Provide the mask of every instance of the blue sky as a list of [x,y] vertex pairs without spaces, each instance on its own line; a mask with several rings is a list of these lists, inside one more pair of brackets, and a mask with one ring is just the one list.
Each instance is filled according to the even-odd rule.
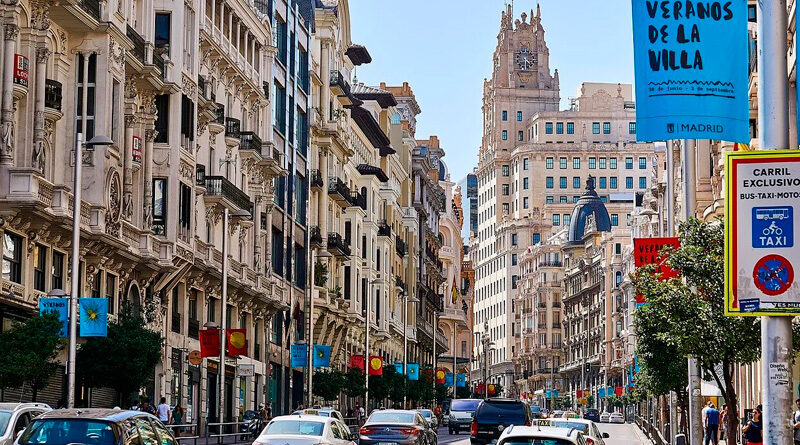
[[[408,80],[413,89],[423,112],[418,117],[417,138],[425,138],[432,133],[438,135],[446,153],[445,158],[454,180],[458,180],[477,164],[477,151],[480,144],[482,120],[480,111],[483,79],[491,72],[491,59],[496,43],[504,0],[349,0],[353,42],[366,45],[374,61],[357,69],[358,81],[374,85],[382,81],[394,86]],[[569,97],[574,96],[582,81],[633,82],[633,66],[630,0],[540,0],[546,40],[550,51],[550,69],[560,69],[562,108],[567,106]],[[536,7],[536,0],[515,0],[515,17]]]

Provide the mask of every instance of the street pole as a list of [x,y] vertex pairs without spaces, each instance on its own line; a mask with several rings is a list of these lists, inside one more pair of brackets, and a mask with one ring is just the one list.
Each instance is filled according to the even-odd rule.
[[[218,398],[219,424],[224,423],[224,402],[225,368],[226,337],[227,321],[227,294],[228,262],[227,258],[228,252],[228,235],[230,220],[229,209],[225,207],[223,213],[222,255],[222,292],[220,330],[220,351],[218,371]],[[219,430],[220,435],[224,430],[221,424]]]
[[406,384],[406,389],[403,393],[403,409],[406,409],[407,405],[407,383],[405,379],[408,373],[407,368],[407,354],[408,350],[407,335],[408,324],[407,320],[408,304],[408,292],[403,289],[403,299],[404,303],[403,310],[403,326],[404,330],[403,335],[403,362],[404,384]]
[[374,287],[370,285],[370,291],[368,292],[365,310],[365,346],[364,353],[365,361],[364,359],[365,367],[365,394],[364,407],[366,415],[369,416],[370,411],[368,406],[369,398],[369,370],[370,366],[369,349],[370,314],[371,300],[374,296],[372,293]]
[[457,399],[457,357],[456,348],[457,336],[458,322],[454,322],[453,331],[453,399]]
[[434,404],[436,400],[436,391],[437,357],[436,344],[438,328],[438,312],[434,312],[433,336],[433,376],[434,376],[432,384],[433,384]]
[[[77,342],[77,303],[80,290],[80,262],[79,258],[80,230],[81,193],[82,165],[83,133],[78,133],[75,154],[73,197],[73,232],[71,265],[72,269],[71,284],[71,291],[69,297],[69,332],[67,390],[67,408],[75,408],[75,369]],[[83,73],[86,77],[86,68]]]
[[551,398],[550,402],[550,411],[551,413],[554,409],[554,394],[555,390],[554,379],[554,370],[555,362],[553,358],[551,358],[550,375],[551,384],[550,385],[550,394]]
[[[787,0],[762,0],[757,3],[757,42],[759,82],[758,101],[758,110],[759,146],[762,150],[789,149],[789,135],[787,59],[787,41],[786,37],[787,21]],[[775,445],[792,443],[791,400],[792,396],[792,373],[788,373],[789,383],[770,378],[770,369],[772,365],[783,365],[791,370],[792,354],[792,317],[761,316],[762,381],[764,432],[765,445]]]
[[314,323],[314,300],[313,296],[315,280],[315,272],[316,250],[311,248],[311,261],[310,266],[311,270],[310,277],[311,281],[308,287],[309,291],[309,306],[308,341],[307,370],[308,374],[307,385],[307,399],[306,408],[312,408],[313,404],[313,357],[314,341],[313,337]]

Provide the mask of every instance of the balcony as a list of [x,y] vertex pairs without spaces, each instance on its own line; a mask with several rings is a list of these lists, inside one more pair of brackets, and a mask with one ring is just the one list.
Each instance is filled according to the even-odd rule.
[[240,120],[235,118],[225,118],[225,137],[228,138],[235,139],[240,141],[241,136],[241,132],[240,127],[241,127]]
[[390,237],[391,235],[391,228],[386,221],[387,220],[380,220],[378,223],[378,236]]
[[321,173],[318,169],[311,169],[309,177],[309,183],[312,188],[321,188],[324,186],[324,182]]
[[349,84],[342,73],[337,69],[330,71],[330,86],[332,93],[338,97],[342,105],[348,105],[361,104],[361,102],[353,96],[350,85]]
[[351,197],[351,192],[349,188],[342,180],[337,177],[329,177],[328,192],[329,196],[343,207],[346,207],[350,205]]
[[82,0],[79,2],[79,6],[92,17],[99,22],[100,20],[100,4],[99,0]]
[[400,276],[399,275],[395,277],[395,284],[396,288],[403,290],[405,289],[405,284]]
[[311,226],[309,233],[309,239],[311,244],[318,246],[322,245],[323,240],[319,226]]
[[407,253],[406,248],[406,244],[398,234],[395,239],[395,249],[397,254],[401,257],[405,257],[406,253]]
[[[262,148],[262,142],[259,136],[255,132],[249,131],[240,132],[240,150],[247,150],[256,152],[261,154]],[[227,127],[226,129],[226,136],[227,134]]]
[[328,233],[328,242],[327,247],[330,252],[337,256],[344,256],[342,257],[350,256],[351,252],[350,246],[345,243],[341,235],[334,232]]
[[366,196],[358,192],[351,192],[350,207],[359,207],[366,212],[367,208]]
[[[128,25],[126,32],[127,37],[132,41],[133,47],[130,51],[131,55],[143,65],[146,65],[145,56],[145,40],[135,29]],[[94,3],[98,5],[98,17],[99,15],[99,0],[83,0],[80,5],[88,3]]]
[[203,187],[205,187],[205,165],[200,164],[196,164],[196,176],[195,174],[196,181],[196,185]]
[[62,85],[60,82],[50,79],[45,79],[45,108],[49,108],[61,111],[62,103]]
[[253,205],[248,195],[232,183],[226,178],[222,176],[205,176],[206,200],[213,203],[219,203],[233,210],[239,209],[251,212]]

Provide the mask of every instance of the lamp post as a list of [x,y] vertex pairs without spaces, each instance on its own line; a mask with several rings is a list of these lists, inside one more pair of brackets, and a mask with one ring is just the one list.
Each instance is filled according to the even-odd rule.
[[218,403],[219,421],[220,425],[219,432],[222,433],[224,418],[225,358],[226,352],[227,307],[227,299],[228,289],[227,285],[228,277],[228,244],[227,240],[230,221],[231,217],[237,221],[251,216],[250,212],[242,209],[237,210],[230,214],[229,209],[225,207],[223,213],[222,259],[222,293],[220,327],[220,350],[218,372]]
[[[369,337],[371,300],[374,296],[370,292],[367,297],[365,308],[365,347],[364,351],[365,357],[365,398],[364,405],[366,414],[369,415],[368,403],[369,401],[369,368],[370,364],[369,353]],[[379,286],[382,282],[378,277],[370,282],[371,287],[374,286]]]
[[80,263],[79,255],[80,233],[80,220],[82,203],[81,192],[82,167],[83,149],[92,150],[94,146],[105,146],[112,145],[113,141],[105,136],[96,136],[87,142],[83,142],[83,133],[78,133],[75,151],[73,191],[73,234],[71,267],[72,265],[71,288],[69,299],[69,336],[68,357],[67,408],[74,408],[75,400],[75,366],[77,343],[77,303],[80,291],[80,275],[79,271]]
[[[408,361],[407,357],[408,349],[407,337],[408,321],[408,303],[416,303],[420,301],[415,297],[409,298],[409,295],[407,291],[403,290],[402,293],[404,302],[403,313],[403,326],[404,324],[403,341],[404,348],[403,357],[403,371],[406,376],[407,374],[407,369]],[[403,394],[403,409],[406,409],[407,403],[407,389]]]
[[311,282],[308,287],[309,291],[309,301],[308,348],[307,370],[308,374],[307,393],[307,407],[310,408],[313,406],[313,368],[314,328],[314,296],[313,292],[316,281],[315,275],[316,271],[316,258],[320,258],[326,261],[333,256],[325,248],[318,253],[312,249],[311,269],[310,278]]

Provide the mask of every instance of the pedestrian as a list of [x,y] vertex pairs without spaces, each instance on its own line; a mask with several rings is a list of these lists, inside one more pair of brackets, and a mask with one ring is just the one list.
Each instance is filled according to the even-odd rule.
[[728,440],[729,435],[728,432],[728,409],[727,404],[723,404],[722,409],[720,413],[720,422],[721,426],[720,439]]
[[748,421],[746,426],[742,430],[745,434],[746,445],[754,445],[763,443],[763,438],[761,413],[758,409],[753,412],[753,418]]
[[148,400],[143,401],[141,406],[140,411],[152,414],[152,407],[150,404],[149,398]]
[[796,403],[797,410],[795,410],[793,417],[794,422],[793,429],[794,445],[800,445],[800,398],[798,398],[795,403]]
[[[180,404],[176,404],[176,405],[173,411],[171,424],[176,425],[182,425],[184,421],[184,414],[183,409]],[[183,426],[178,426],[177,428],[173,428],[173,433],[179,436],[183,433]]]
[[272,413],[271,402],[267,402],[266,404],[265,411],[265,420],[270,420],[272,417]]
[[361,407],[359,402],[356,402],[355,409],[355,414],[357,423],[360,427],[364,414],[364,412]]
[[718,437],[720,413],[715,407],[713,403],[709,401],[706,407],[702,412],[703,423],[705,430],[704,445],[708,445],[710,442],[716,445],[718,444]]
[[138,399],[136,399],[133,403],[133,404],[130,408],[130,410],[135,411],[140,411],[140,403]]
[[161,422],[165,424],[169,424],[171,419],[171,411],[170,406],[166,402],[166,397],[161,397],[159,405],[157,407],[157,416]]

